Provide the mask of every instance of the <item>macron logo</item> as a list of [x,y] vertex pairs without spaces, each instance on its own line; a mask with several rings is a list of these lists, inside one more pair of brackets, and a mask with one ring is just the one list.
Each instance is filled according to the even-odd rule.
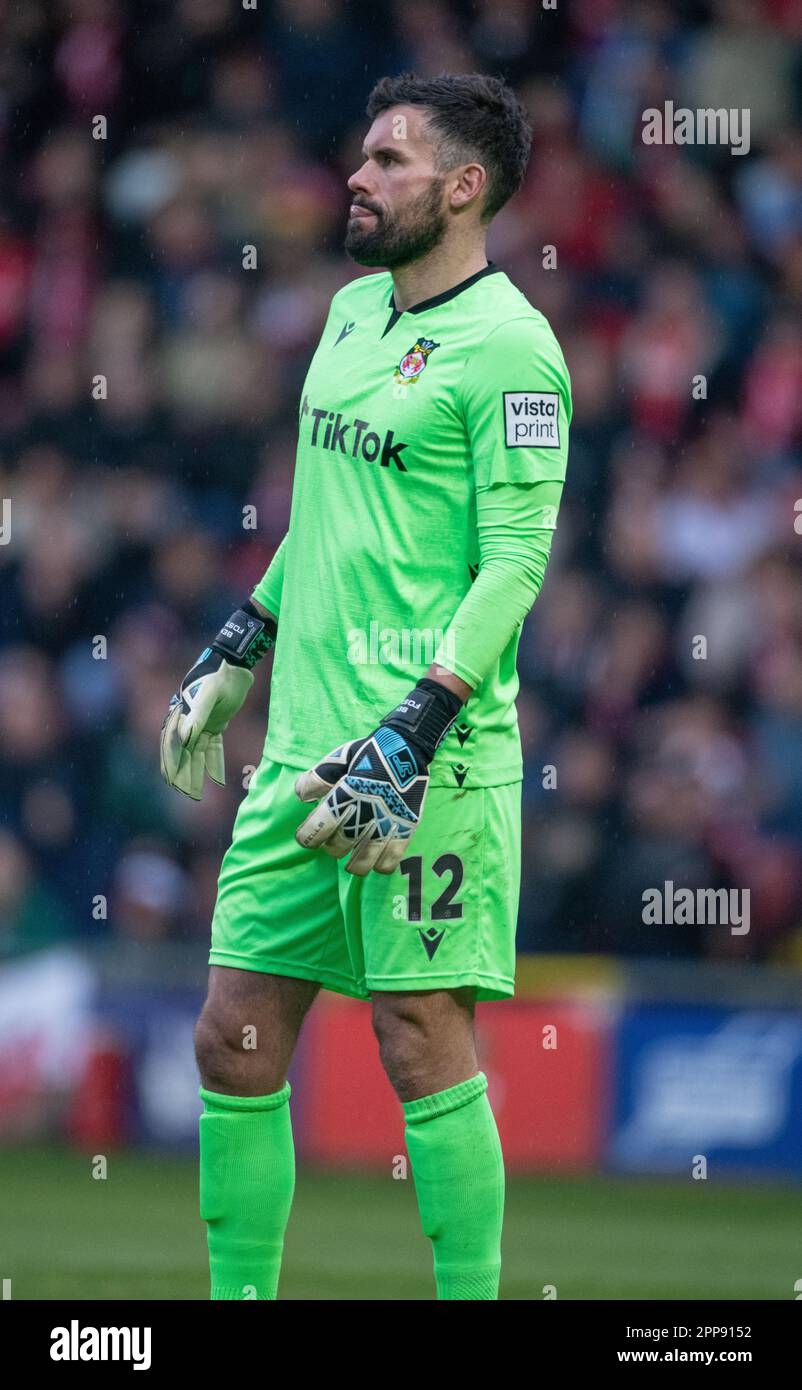
[[50,1358],[55,1361],[132,1361],[134,1371],[150,1369],[151,1364],[151,1328],[105,1327],[97,1328],[89,1326],[81,1328],[77,1319],[72,1319],[69,1327],[59,1326],[52,1329]]
[[503,392],[506,447],[560,448],[559,426],[559,398],[558,393],[521,391],[517,392]]

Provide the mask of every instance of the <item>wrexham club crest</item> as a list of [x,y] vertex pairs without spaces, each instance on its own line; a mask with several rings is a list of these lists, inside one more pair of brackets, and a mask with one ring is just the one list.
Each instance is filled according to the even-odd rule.
[[439,344],[432,340],[425,338],[420,338],[402,358],[394,373],[394,378],[397,383],[403,383],[417,380],[425,368],[429,355]]

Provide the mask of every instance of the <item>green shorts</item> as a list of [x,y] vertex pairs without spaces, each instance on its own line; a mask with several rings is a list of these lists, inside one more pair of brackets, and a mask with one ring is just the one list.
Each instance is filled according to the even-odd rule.
[[212,928],[211,964],[308,979],[337,992],[366,1000],[372,991],[410,991],[474,986],[479,1001],[511,996],[514,989],[515,936],[520,880],[521,782],[471,790],[429,787],[420,825],[399,868],[391,875],[354,876],[322,849],[308,851],[297,844],[294,831],[311,809],[294,796],[297,771],[264,756],[236,816],[232,842],[222,861]]

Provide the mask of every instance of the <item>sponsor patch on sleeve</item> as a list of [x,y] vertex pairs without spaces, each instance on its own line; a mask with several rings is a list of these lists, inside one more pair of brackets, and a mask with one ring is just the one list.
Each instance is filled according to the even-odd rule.
[[505,432],[506,447],[560,448],[559,422],[559,393],[523,391],[503,392]]

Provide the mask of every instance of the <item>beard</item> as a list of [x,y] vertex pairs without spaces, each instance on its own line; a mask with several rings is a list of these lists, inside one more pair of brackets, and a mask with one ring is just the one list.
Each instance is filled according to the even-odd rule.
[[394,269],[418,260],[435,248],[444,237],[446,222],[442,209],[443,179],[434,177],[427,188],[405,207],[403,213],[390,219],[374,208],[369,209],[377,215],[375,225],[370,229],[365,228],[358,219],[348,226],[344,244],[345,253],[358,264],[365,266],[377,266]]

